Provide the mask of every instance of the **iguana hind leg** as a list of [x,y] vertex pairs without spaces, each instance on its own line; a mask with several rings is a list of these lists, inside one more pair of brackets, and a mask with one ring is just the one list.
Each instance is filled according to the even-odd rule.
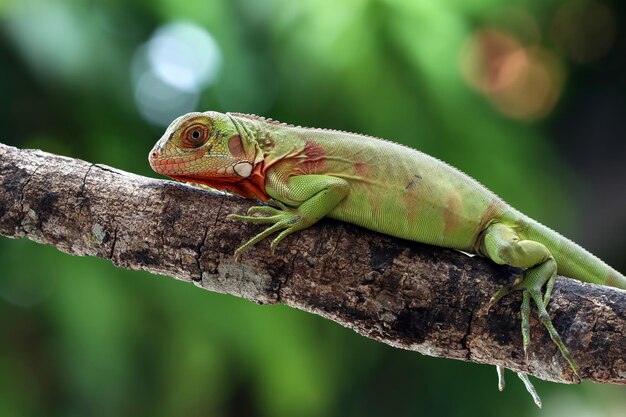
[[[530,379],[529,379],[527,374],[520,372],[516,372],[519,378],[521,379],[530,395],[532,396],[533,400],[538,407],[542,409],[542,401]],[[506,369],[500,365],[496,365],[496,367],[498,378],[498,387],[499,391],[503,391],[505,387],[505,378],[504,374]]]
[[[489,226],[481,243],[480,249],[481,253],[499,264],[504,264],[516,267],[526,268],[522,276],[513,283],[501,289],[492,297],[490,304],[495,303],[501,298],[515,291],[522,291],[523,299],[521,308],[523,347],[526,355],[530,342],[530,328],[529,324],[530,304],[531,299],[537,307],[539,318],[547,330],[551,338],[576,374],[578,368],[569,351],[554,327],[546,309],[557,270],[557,264],[549,250],[541,243],[530,240],[521,240],[513,227],[503,224],[497,223]],[[546,284],[546,296],[542,296],[542,288]]]

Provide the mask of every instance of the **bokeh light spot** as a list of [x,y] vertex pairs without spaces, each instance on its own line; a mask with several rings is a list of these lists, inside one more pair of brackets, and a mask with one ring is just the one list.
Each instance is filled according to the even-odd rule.
[[162,80],[153,71],[146,71],[141,75],[136,84],[135,91],[135,99],[140,112],[147,120],[159,125],[167,125],[175,118],[180,115],[195,110],[199,99],[199,93],[180,90]]
[[208,32],[199,26],[188,23],[173,23],[158,29],[148,44],[148,59],[156,74],[164,81],[182,90],[195,91],[214,82],[221,66],[221,54],[216,42]]
[[544,49],[536,47],[526,51],[528,58],[522,62],[516,59],[516,54],[511,54],[507,60],[512,66],[516,66],[517,77],[506,89],[489,95],[489,100],[503,113],[513,118],[527,120],[532,120],[545,117],[553,110],[561,94],[563,81],[563,73],[560,63],[554,54]]
[[178,22],[165,25],[157,30],[149,41],[137,49],[131,70],[135,92],[135,102],[144,118],[153,123],[160,126],[168,125],[174,118],[184,113],[195,110],[203,89],[213,84],[218,77],[222,62],[222,54],[216,42],[208,32],[195,24],[184,22]]
[[564,71],[559,60],[552,52],[538,46],[526,47],[512,35],[506,32],[491,28],[485,28],[477,31],[468,39],[461,51],[461,72],[468,85],[485,96],[498,110],[509,117],[525,120],[533,120],[547,116],[555,106],[561,94],[564,77]]

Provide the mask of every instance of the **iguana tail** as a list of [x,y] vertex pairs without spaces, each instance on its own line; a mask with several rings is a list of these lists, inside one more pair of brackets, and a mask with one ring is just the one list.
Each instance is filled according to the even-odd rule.
[[558,267],[558,273],[584,282],[593,283],[622,289],[626,289],[626,277],[622,274],[608,265],[600,259],[578,245],[547,227],[531,219],[526,219],[527,225],[525,236],[526,239],[533,240],[541,243],[548,248],[556,260]]

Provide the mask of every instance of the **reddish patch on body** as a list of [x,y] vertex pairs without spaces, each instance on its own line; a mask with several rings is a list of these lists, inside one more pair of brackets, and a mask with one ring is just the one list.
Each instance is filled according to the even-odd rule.
[[490,223],[498,216],[503,212],[504,204],[502,200],[496,196],[481,216],[479,226],[476,230],[473,238],[474,246],[474,250],[476,253],[480,253],[480,247],[483,235],[483,234]]
[[300,155],[306,157],[299,163],[299,169],[302,174],[313,174],[321,172],[325,164],[325,152],[323,148],[319,145],[311,141],[307,141]]
[[446,207],[443,215],[444,225],[444,235],[448,235],[456,231],[461,224],[461,219],[459,215],[462,209],[462,203],[459,196],[456,194],[452,194],[448,199],[446,203]]
[[497,215],[501,214],[504,203],[502,201],[499,197],[495,197],[487,208],[482,215],[480,221],[480,228],[478,228],[482,231]]
[[403,200],[404,205],[407,211],[407,218],[409,223],[414,224],[418,219],[419,211],[418,197],[416,193],[412,192],[406,192],[402,194]]
[[370,178],[372,175],[372,167],[368,164],[360,160],[357,160],[353,165],[353,167],[355,174],[362,178]]

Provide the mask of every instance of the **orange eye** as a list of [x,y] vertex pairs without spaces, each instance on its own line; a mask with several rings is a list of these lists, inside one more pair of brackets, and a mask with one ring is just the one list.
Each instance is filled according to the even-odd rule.
[[190,149],[197,148],[201,146],[206,142],[208,135],[208,130],[206,126],[197,124],[199,125],[193,125],[186,129],[182,137],[182,146]]

